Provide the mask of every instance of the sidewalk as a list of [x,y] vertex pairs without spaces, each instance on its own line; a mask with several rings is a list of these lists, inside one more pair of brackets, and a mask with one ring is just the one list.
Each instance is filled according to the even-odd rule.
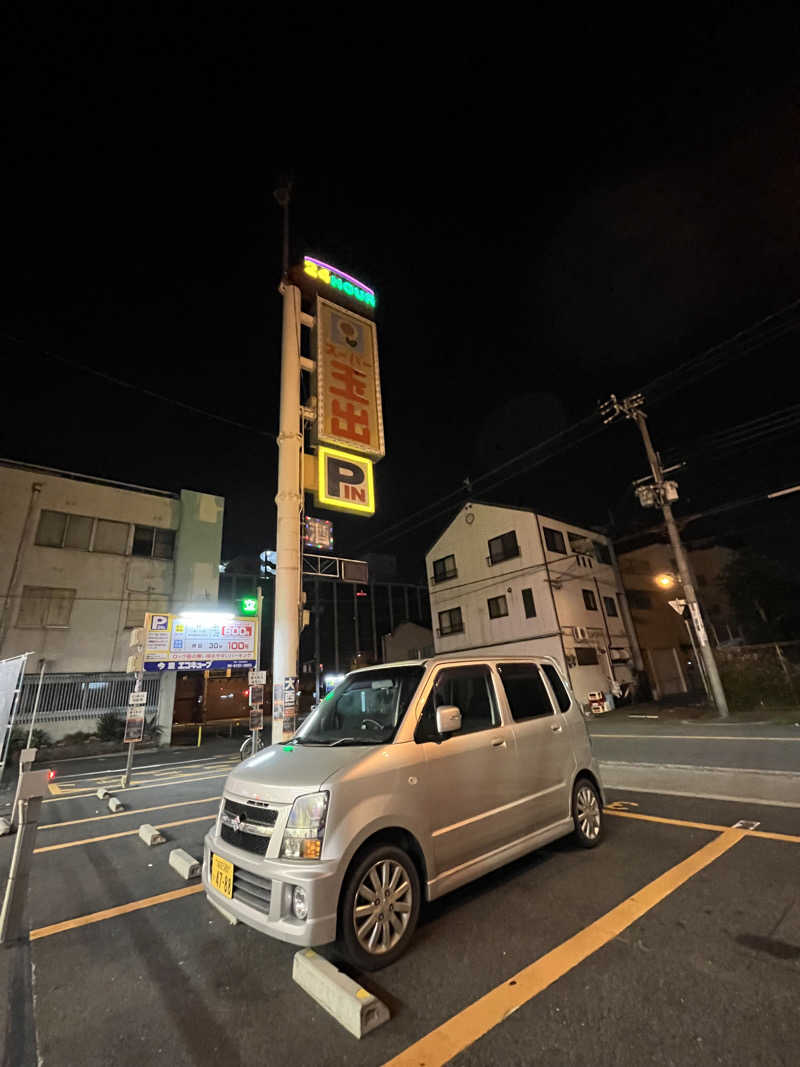
[[785,724],[800,724],[800,706],[790,707],[760,707],[748,709],[731,709],[729,719],[719,719],[715,709],[705,703],[643,702],[619,707],[612,711],[592,716],[591,722],[627,722],[640,722],[643,726],[648,722],[672,723],[689,725],[694,723],[710,726]]

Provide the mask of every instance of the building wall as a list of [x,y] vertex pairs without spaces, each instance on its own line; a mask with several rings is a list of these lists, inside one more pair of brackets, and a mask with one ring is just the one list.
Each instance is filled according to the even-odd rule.
[[[614,680],[629,684],[633,679],[630,642],[619,606],[617,618],[608,619],[610,642],[607,638],[595,578],[601,595],[618,597],[621,586],[614,564],[600,564],[593,554],[592,540],[608,546],[608,540],[595,533],[520,509],[472,503],[463,508],[426,556],[436,651],[441,653],[483,649],[518,654],[534,653],[552,655],[567,669],[578,699],[585,702],[590,691],[610,692]],[[497,563],[489,563],[489,540],[514,530],[520,555]],[[460,606],[464,632],[441,634],[440,613]],[[540,537],[539,523],[564,534],[565,554],[549,551]],[[442,581],[435,581],[433,561],[455,555],[457,574]],[[488,599],[504,595],[508,614],[498,618],[491,618]],[[575,646],[597,651],[597,664],[578,666]],[[569,543],[568,532],[584,537],[587,549],[579,562]],[[594,590],[599,610],[589,612],[583,601],[582,588]],[[528,588],[532,593],[536,615],[527,618],[523,593]],[[609,645],[628,661],[609,666]],[[586,637],[578,637],[577,626],[588,628]]]
[[[191,602],[216,601],[224,502],[220,498],[184,491],[179,497],[99,481],[62,476],[58,472],[0,463],[0,658],[30,651],[26,671],[37,673],[44,658],[47,674],[126,672],[131,628],[141,624],[143,611],[180,610]],[[49,546],[36,543],[41,515],[44,510],[129,525],[125,553]],[[24,602],[30,602],[24,587],[75,591],[68,618],[55,625],[46,618],[43,625],[21,625]],[[172,560],[131,554],[135,525],[176,532]],[[170,724],[174,683],[165,678],[161,687],[160,714]]]
[[381,637],[383,662],[394,662],[409,659],[424,658],[433,654],[434,645],[432,630],[412,622],[402,622],[390,633]]

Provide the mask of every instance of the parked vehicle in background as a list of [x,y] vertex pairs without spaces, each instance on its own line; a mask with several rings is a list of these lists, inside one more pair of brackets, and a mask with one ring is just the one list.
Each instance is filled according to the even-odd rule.
[[352,962],[363,970],[375,970],[396,960],[413,936],[423,899],[432,900],[530,851],[572,832],[578,845],[591,849],[603,838],[602,789],[583,716],[554,661],[548,658],[475,658],[440,656],[423,661],[382,665],[352,672],[326,697],[288,743],[267,747],[230,772],[216,823],[206,836],[202,880],[211,903],[259,930],[298,945],[316,945],[338,940]]

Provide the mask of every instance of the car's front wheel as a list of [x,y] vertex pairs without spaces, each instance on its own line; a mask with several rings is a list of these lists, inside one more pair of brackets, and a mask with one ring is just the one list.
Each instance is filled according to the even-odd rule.
[[419,916],[421,900],[420,879],[414,862],[403,849],[389,844],[377,844],[358,858],[349,872],[343,886],[340,909],[340,941],[347,957],[361,971],[374,971],[393,963],[405,950],[413,935]]
[[573,792],[573,803],[572,807],[575,830],[574,836],[577,843],[583,848],[592,848],[599,844],[603,835],[603,822],[602,807],[599,793],[593,782],[585,776],[576,781]]

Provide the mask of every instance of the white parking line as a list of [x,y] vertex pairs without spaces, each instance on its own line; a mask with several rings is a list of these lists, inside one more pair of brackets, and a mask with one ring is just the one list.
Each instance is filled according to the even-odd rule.
[[[215,756],[191,760],[177,760],[139,766],[135,766],[135,771],[150,770],[165,767],[177,769],[194,764],[207,764],[211,766],[216,765],[216,761],[235,758],[236,753],[226,753]],[[102,777],[108,775],[119,774],[126,769],[123,765],[118,768],[104,769],[57,776],[59,781],[63,781],[83,778]]]

